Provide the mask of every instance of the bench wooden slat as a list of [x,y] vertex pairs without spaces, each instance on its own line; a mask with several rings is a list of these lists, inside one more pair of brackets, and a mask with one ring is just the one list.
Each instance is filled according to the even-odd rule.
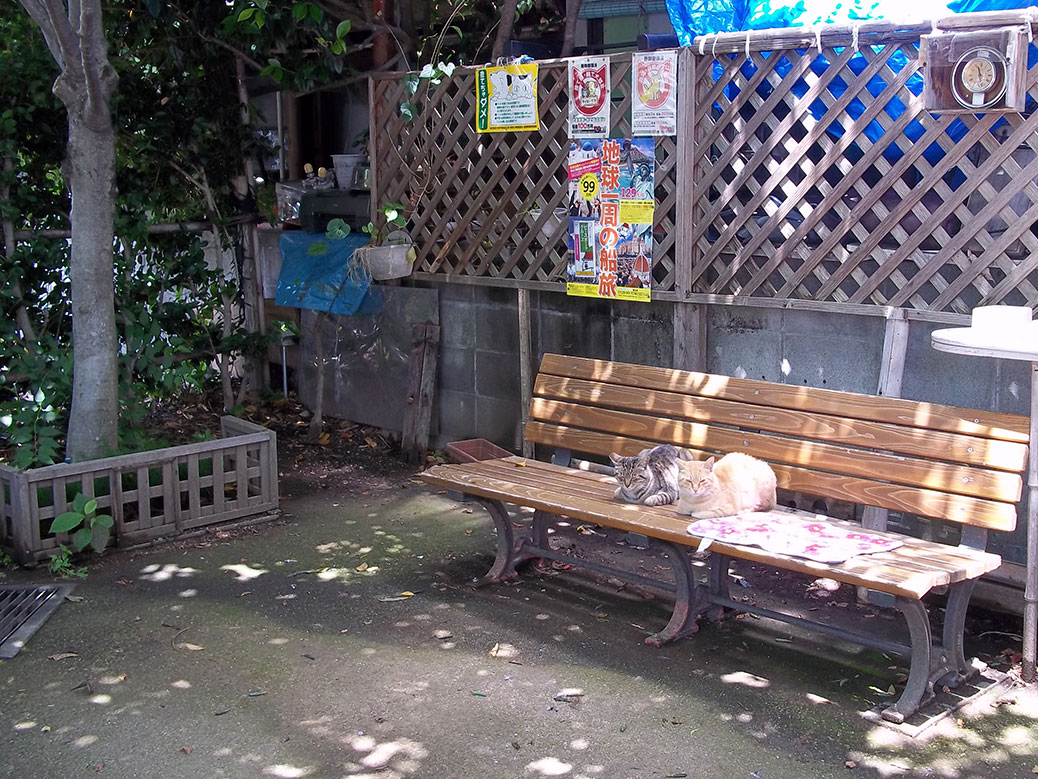
[[[522,468],[506,460],[432,467],[421,475],[430,484],[530,507],[569,518],[638,533],[693,547],[697,546],[697,540],[686,532],[689,518],[677,514],[672,507],[650,507],[618,503],[611,499],[611,485],[599,475],[590,476],[576,469],[563,469],[568,479],[581,478],[606,493],[601,497],[575,495],[572,482],[566,481],[562,487],[546,483],[545,464],[528,461]],[[906,546],[881,555],[862,555],[837,565],[827,565],[771,553],[755,547],[732,547],[715,541],[712,548],[720,553],[817,576],[827,576],[854,586],[863,586],[903,597],[919,598],[933,588],[980,575],[998,567],[1001,558],[990,553],[970,552],[963,560],[949,554],[947,570],[936,569],[935,562],[944,553],[938,544],[905,538]],[[915,551],[923,547],[928,554],[923,558]]]
[[843,418],[818,412],[777,408],[758,402],[754,404],[717,399],[707,404],[687,395],[663,391],[647,393],[641,389],[540,374],[535,383],[534,393],[539,398],[549,398],[593,405],[595,409],[617,409],[640,412],[662,428],[677,419],[771,432],[794,437],[888,451],[911,456],[925,457],[1019,472],[1026,464],[1027,448],[1026,444],[879,422]]
[[[574,470],[552,466],[541,468],[541,463],[514,457],[495,461],[483,461],[479,470],[483,475],[569,495],[574,498],[611,501],[616,484],[614,477],[579,470],[579,477],[574,478]],[[917,539],[910,539],[914,545],[910,553],[902,552],[896,558],[897,566],[916,572],[933,572],[940,576],[952,571],[975,571],[975,551]],[[853,531],[861,531],[860,526],[855,523],[825,518],[828,523]],[[890,532],[868,531],[876,534],[902,541],[909,537]],[[785,509],[782,513],[793,513],[807,517],[818,516],[808,512]],[[656,511],[666,514],[677,514],[673,507],[659,507]],[[682,517],[683,522],[691,522],[690,518]],[[887,558],[873,556],[874,561]],[[517,473],[516,467],[527,469]]]
[[[617,482],[612,476],[577,469],[565,468],[513,456],[499,460],[485,461],[481,464],[480,471],[501,479],[568,493],[574,496],[607,501],[611,500]],[[976,550],[912,538],[899,533],[872,530],[868,532],[903,541],[910,539],[914,545],[911,555],[913,560],[941,571],[956,570],[964,567],[968,568],[973,562]],[[855,523],[826,517],[826,521],[836,526],[855,531],[861,531],[861,526]],[[786,513],[792,512],[802,516],[818,516],[810,512],[785,509]],[[659,507],[658,511],[668,514],[676,514],[676,510],[672,507]],[[521,467],[523,471],[517,472],[516,467]],[[688,523],[690,518],[682,518]]]
[[[780,488],[913,514],[965,523],[989,529],[1010,531],[1016,527],[1016,505],[938,491],[879,482],[869,479],[806,469],[779,463],[772,463]],[[591,454],[605,455],[635,442],[634,446],[651,447],[655,442],[584,430],[578,430],[532,421],[526,427],[528,440],[541,444],[557,446]],[[700,460],[712,453],[689,447]]]
[[[719,452],[744,451],[762,459],[810,468],[874,478],[878,475],[901,484],[931,488],[1000,501],[1016,502],[1021,497],[1023,480],[1019,474],[856,449],[817,442],[806,445],[802,441],[692,422],[667,421],[663,426],[658,420],[629,412],[608,411],[544,398],[535,398],[531,403],[530,419],[574,427],[606,432],[622,427],[623,433],[641,440]],[[614,451],[627,455],[636,454],[638,449],[632,444]],[[556,442],[552,445],[580,450],[579,446]]]
[[1029,439],[1029,420],[1024,416],[999,412],[966,409],[945,405],[793,385],[769,384],[766,396],[760,392],[760,383],[752,380],[552,354],[544,354],[539,373],[591,380],[646,390],[670,391],[706,397],[809,411],[971,435],[1026,444]]

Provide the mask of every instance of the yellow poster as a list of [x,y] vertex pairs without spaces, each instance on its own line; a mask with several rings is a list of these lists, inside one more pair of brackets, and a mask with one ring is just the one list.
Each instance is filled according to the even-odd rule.
[[537,98],[538,78],[538,67],[535,62],[511,65],[481,68],[476,71],[476,129],[478,133],[517,131],[532,131],[540,129]]

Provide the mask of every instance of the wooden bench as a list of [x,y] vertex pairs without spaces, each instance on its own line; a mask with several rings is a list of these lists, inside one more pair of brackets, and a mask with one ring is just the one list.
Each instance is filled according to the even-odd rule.
[[[656,645],[696,632],[699,616],[718,617],[724,607],[806,625],[820,632],[910,657],[910,672],[901,698],[882,712],[886,720],[901,722],[932,697],[935,683],[954,687],[977,672],[964,653],[964,622],[975,580],[1000,566],[1000,556],[985,551],[988,530],[1011,531],[1015,526],[1027,460],[1028,417],[905,400],[589,359],[546,354],[537,375],[525,434],[528,441],[554,450],[553,463],[515,457],[431,467],[421,476],[427,483],[472,495],[488,509],[498,532],[497,556],[485,583],[515,577],[518,565],[535,558],[563,559],[548,543],[548,527],[560,518],[607,526],[662,541],[674,571],[674,610],[667,626],[646,641]],[[690,449],[698,458],[741,450],[771,462],[781,489],[835,501],[959,523],[962,539],[957,547],[893,533],[904,545],[893,551],[856,556],[838,564],[819,563],[758,548],[712,542],[706,581],[698,581],[690,554],[701,542],[686,532],[691,518],[678,514],[673,506],[649,507],[616,502],[612,476],[570,466],[573,452],[603,460],[608,453],[632,454],[662,441]],[[898,609],[907,621],[909,644],[888,641],[739,602],[729,594],[729,564],[733,558],[834,580],[864,589],[873,605]],[[947,593],[942,626],[935,630],[922,598],[939,587]],[[526,533],[518,537],[505,503],[535,510]],[[621,576],[618,570],[591,562],[589,567]]]

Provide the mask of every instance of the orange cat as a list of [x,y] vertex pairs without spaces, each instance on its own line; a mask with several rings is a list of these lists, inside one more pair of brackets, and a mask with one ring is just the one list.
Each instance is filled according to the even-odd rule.
[[744,453],[735,452],[727,454],[715,463],[715,458],[711,457],[705,461],[679,461],[679,497],[677,512],[699,519],[734,515],[742,512],[771,510],[776,504],[776,477],[770,466],[765,462]]

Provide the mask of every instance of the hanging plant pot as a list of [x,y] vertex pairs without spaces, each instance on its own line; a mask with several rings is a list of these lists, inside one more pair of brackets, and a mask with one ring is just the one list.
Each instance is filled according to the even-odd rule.
[[410,243],[389,243],[384,245],[360,247],[355,252],[365,268],[375,280],[384,280],[405,277],[411,274],[416,256],[415,247]]

